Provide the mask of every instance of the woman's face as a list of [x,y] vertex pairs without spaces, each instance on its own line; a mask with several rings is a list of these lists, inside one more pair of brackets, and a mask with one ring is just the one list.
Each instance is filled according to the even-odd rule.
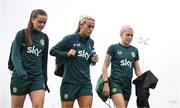
[[80,25],[80,34],[85,37],[90,37],[91,34],[93,30],[95,25],[95,21],[93,20],[87,20],[84,24]]
[[42,31],[43,27],[44,28],[47,21],[47,16],[39,15],[34,19],[32,19],[33,27],[34,29],[38,31]]
[[131,42],[133,38],[133,30],[130,28],[128,28],[122,33],[121,38],[123,45],[128,46]]

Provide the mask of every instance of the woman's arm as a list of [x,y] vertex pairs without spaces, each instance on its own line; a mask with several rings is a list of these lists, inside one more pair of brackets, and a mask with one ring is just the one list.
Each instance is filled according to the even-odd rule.
[[108,67],[111,61],[111,57],[112,58],[110,55],[106,54],[106,55],[102,69],[102,76],[104,81],[108,81]]
[[142,74],[139,63],[140,62],[136,61],[134,63],[134,67],[135,73],[137,77],[141,75]]

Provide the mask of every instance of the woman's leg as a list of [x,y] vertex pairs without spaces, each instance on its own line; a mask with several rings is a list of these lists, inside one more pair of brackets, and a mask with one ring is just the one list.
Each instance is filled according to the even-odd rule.
[[116,108],[126,108],[126,104],[124,99],[123,94],[118,94],[120,93],[116,94],[112,96],[112,100]]
[[61,107],[64,108],[73,108],[74,101],[61,101]]
[[43,90],[35,90],[37,91],[33,91],[29,94],[32,104],[32,108],[43,108],[44,103],[45,91]]
[[20,96],[16,96],[12,95],[11,98],[11,107],[14,108],[23,108],[24,102],[25,101],[26,95]]
[[92,104],[93,96],[80,96],[78,99],[78,103],[80,108],[91,108]]
[[127,108],[128,104],[129,101],[126,101],[125,99],[125,104],[126,108]]

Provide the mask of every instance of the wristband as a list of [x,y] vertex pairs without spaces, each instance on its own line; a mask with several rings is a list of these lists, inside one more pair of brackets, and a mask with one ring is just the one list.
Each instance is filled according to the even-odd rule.
[[104,83],[108,83],[110,81],[107,80],[105,81],[102,82]]

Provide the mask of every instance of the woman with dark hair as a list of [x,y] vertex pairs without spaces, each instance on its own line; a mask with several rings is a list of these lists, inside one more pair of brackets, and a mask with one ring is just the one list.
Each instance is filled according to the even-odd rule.
[[47,35],[45,33],[41,32],[45,26],[48,17],[45,11],[41,9],[37,9],[32,11],[28,25],[29,26],[25,29],[18,31],[15,38],[13,42],[12,52],[12,56],[11,57],[14,67],[10,85],[11,97],[11,104],[12,108],[23,108],[24,102],[27,94],[29,94],[32,104],[32,108],[43,108],[45,94],[45,90],[49,90],[47,86],[47,69],[48,49],[48,44],[49,40]]
[[92,18],[88,16],[82,16],[79,21],[78,27],[75,33],[70,35],[66,36],[50,50],[50,54],[57,57],[66,59],[65,63],[64,72],[60,89],[61,101],[62,108],[73,108],[74,101],[77,99],[80,108],[91,108],[92,104],[93,95],[92,90],[92,86],[90,76],[90,70],[89,66],[92,62],[93,63],[95,64],[98,60],[98,55],[94,53],[92,54],[93,49],[94,45],[94,42],[90,37],[95,25],[95,20]]

